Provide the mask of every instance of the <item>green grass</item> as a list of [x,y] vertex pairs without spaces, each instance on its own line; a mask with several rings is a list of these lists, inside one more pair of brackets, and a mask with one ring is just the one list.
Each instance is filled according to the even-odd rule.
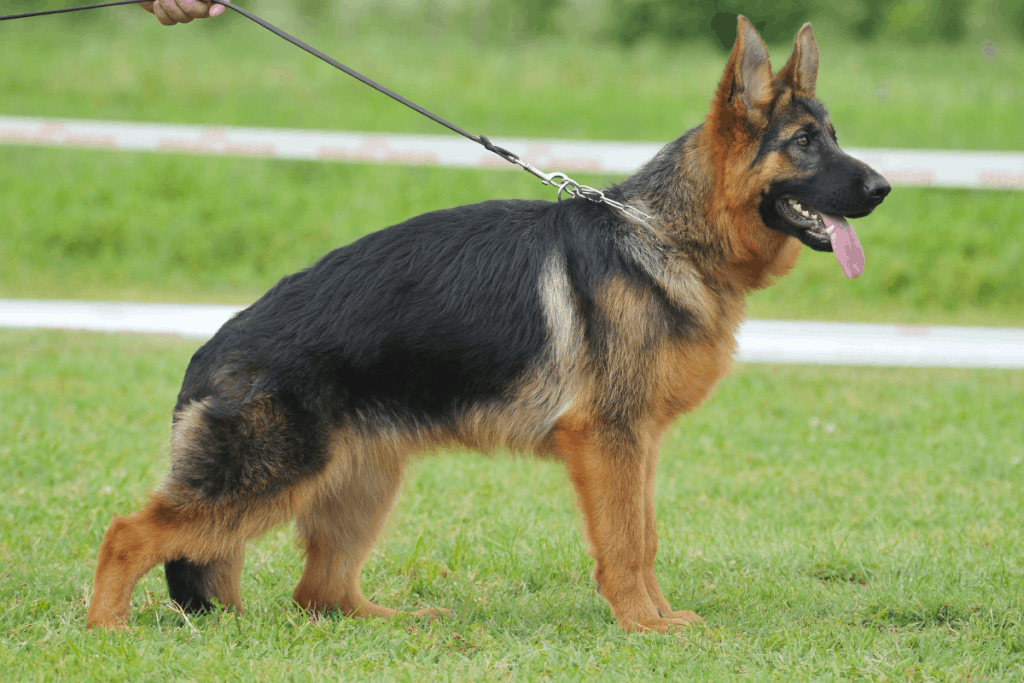
[[368,596],[407,610],[427,605],[454,608],[458,615],[432,624],[411,618],[390,623],[332,618],[311,622],[288,602],[302,566],[288,528],[273,532],[250,549],[243,580],[244,616],[216,615],[187,620],[169,609],[160,570],[147,574],[135,594],[132,630],[122,635],[84,631],[84,613],[99,539],[111,517],[137,508],[165,471],[169,411],[194,343],[155,337],[0,331],[0,455],[6,479],[0,493],[0,664],[6,680],[197,679],[305,680],[320,676],[405,680],[587,679],[1012,681],[1024,678],[1024,561],[1019,484],[1024,462],[1024,429],[1018,415],[1024,398],[1024,373],[933,369],[826,368],[741,365],[701,410],[673,425],[664,442],[658,481],[659,575],[671,602],[704,615],[707,624],[676,636],[622,635],[593,587],[572,492],[560,465],[526,459],[450,454],[413,464],[387,532],[363,575]]
[[[1024,372],[739,365],[703,409],[675,424],[665,439],[659,474],[659,576],[672,604],[702,613],[708,623],[677,636],[623,635],[593,588],[572,494],[559,465],[525,459],[450,454],[412,465],[390,528],[363,575],[368,596],[408,610],[428,605],[455,608],[458,615],[440,622],[309,620],[288,601],[302,568],[288,528],[253,544],[242,581],[247,613],[186,620],[168,608],[160,570],[146,576],[135,593],[133,630],[123,634],[84,632],[84,613],[99,540],[111,517],[137,508],[165,471],[170,409],[195,342],[155,337],[0,331],[0,669],[5,680],[396,679],[573,679],[1014,681],[1024,679],[1024,569],[1019,485],[1024,465]],[[0,296],[244,303],[337,245],[423,211],[498,197],[552,197],[527,174],[0,147]],[[132,7],[100,22],[38,20],[0,24],[0,114],[428,133],[442,130],[238,19],[166,29]],[[504,50],[455,39],[433,41],[343,28],[312,33],[313,43],[466,128],[491,135],[668,141],[702,120],[725,56],[693,45],[677,49],[646,45],[629,52],[590,43],[535,43]],[[751,299],[751,316],[1024,326],[1024,193],[896,189],[876,214],[856,224],[869,259],[865,276],[849,283],[830,256],[806,252],[792,275]],[[853,46],[821,31],[821,92],[846,146],[1023,149],[1024,48],[1005,44],[992,59],[976,47]],[[772,48],[778,67],[788,50]],[[580,176],[593,185],[616,179]]]

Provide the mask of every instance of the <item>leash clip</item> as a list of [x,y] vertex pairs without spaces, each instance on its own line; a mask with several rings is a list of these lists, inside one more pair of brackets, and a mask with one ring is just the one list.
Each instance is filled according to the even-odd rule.
[[579,197],[598,204],[605,204],[637,219],[646,224],[652,217],[633,206],[625,205],[606,196],[602,190],[581,184],[571,178],[563,172],[546,173],[519,158],[516,154],[514,159],[508,159],[513,163],[520,166],[528,172],[537,177],[546,185],[551,185],[557,188],[557,199],[561,202],[563,191],[572,198]]
[[523,161],[517,156],[512,163],[519,165],[525,170],[540,179],[544,185],[558,185],[555,178],[568,179],[564,173],[557,172],[553,173],[546,173],[528,163]]
[[558,200],[561,201],[561,196],[564,191],[571,197],[579,196],[583,187],[580,184],[568,177],[566,173],[560,172],[546,173],[528,163],[517,158],[514,162],[528,172],[540,179],[544,185],[550,185],[556,187]]
[[513,163],[519,165],[525,170],[540,179],[544,185],[550,185],[557,188],[557,197],[560,202],[563,191],[572,197],[577,196],[581,188],[580,184],[568,177],[566,173],[560,172],[546,173],[528,163],[518,158]]

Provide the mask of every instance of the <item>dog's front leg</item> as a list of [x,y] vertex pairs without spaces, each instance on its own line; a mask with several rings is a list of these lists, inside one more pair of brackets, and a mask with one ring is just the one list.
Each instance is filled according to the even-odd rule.
[[662,617],[680,620],[686,623],[699,622],[704,620],[694,612],[689,610],[674,610],[663,595],[653,567],[657,551],[657,537],[655,489],[657,462],[657,443],[649,451],[646,461],[646,476],[644,502],[646,507],[645,522],[644,562],[643,567],[644,578],[648,593]]
[[654,450],[622,436],[573,425],[564,420],[552,435],[552,446],[564,459],[577,492],[592,553],[596,562],[595,578],[602,596],[608,601],[620,626],[628,631],[643,630],[667,631],[698,619],[693,613],[665,614],[660,602],[667,606],[654,579],[652,565],[656,545],[652,545],[653,505],[647,499],[654,489],[649,482],[654,465]]

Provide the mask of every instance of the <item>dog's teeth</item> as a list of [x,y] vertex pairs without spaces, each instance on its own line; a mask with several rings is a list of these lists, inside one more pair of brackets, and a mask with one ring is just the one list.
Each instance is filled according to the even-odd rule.
[[826,234],[830,236],[834,233],[836,227],[832,226],[828,226],[825,230]]

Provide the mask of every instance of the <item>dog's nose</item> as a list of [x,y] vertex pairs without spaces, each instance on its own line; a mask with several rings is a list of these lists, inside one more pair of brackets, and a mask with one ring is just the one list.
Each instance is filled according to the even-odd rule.
[[866,195],[872,200],[880,203],[888,195],[891,190],[890,184],[880,174],[874,174],[865,181],[864,190]]

